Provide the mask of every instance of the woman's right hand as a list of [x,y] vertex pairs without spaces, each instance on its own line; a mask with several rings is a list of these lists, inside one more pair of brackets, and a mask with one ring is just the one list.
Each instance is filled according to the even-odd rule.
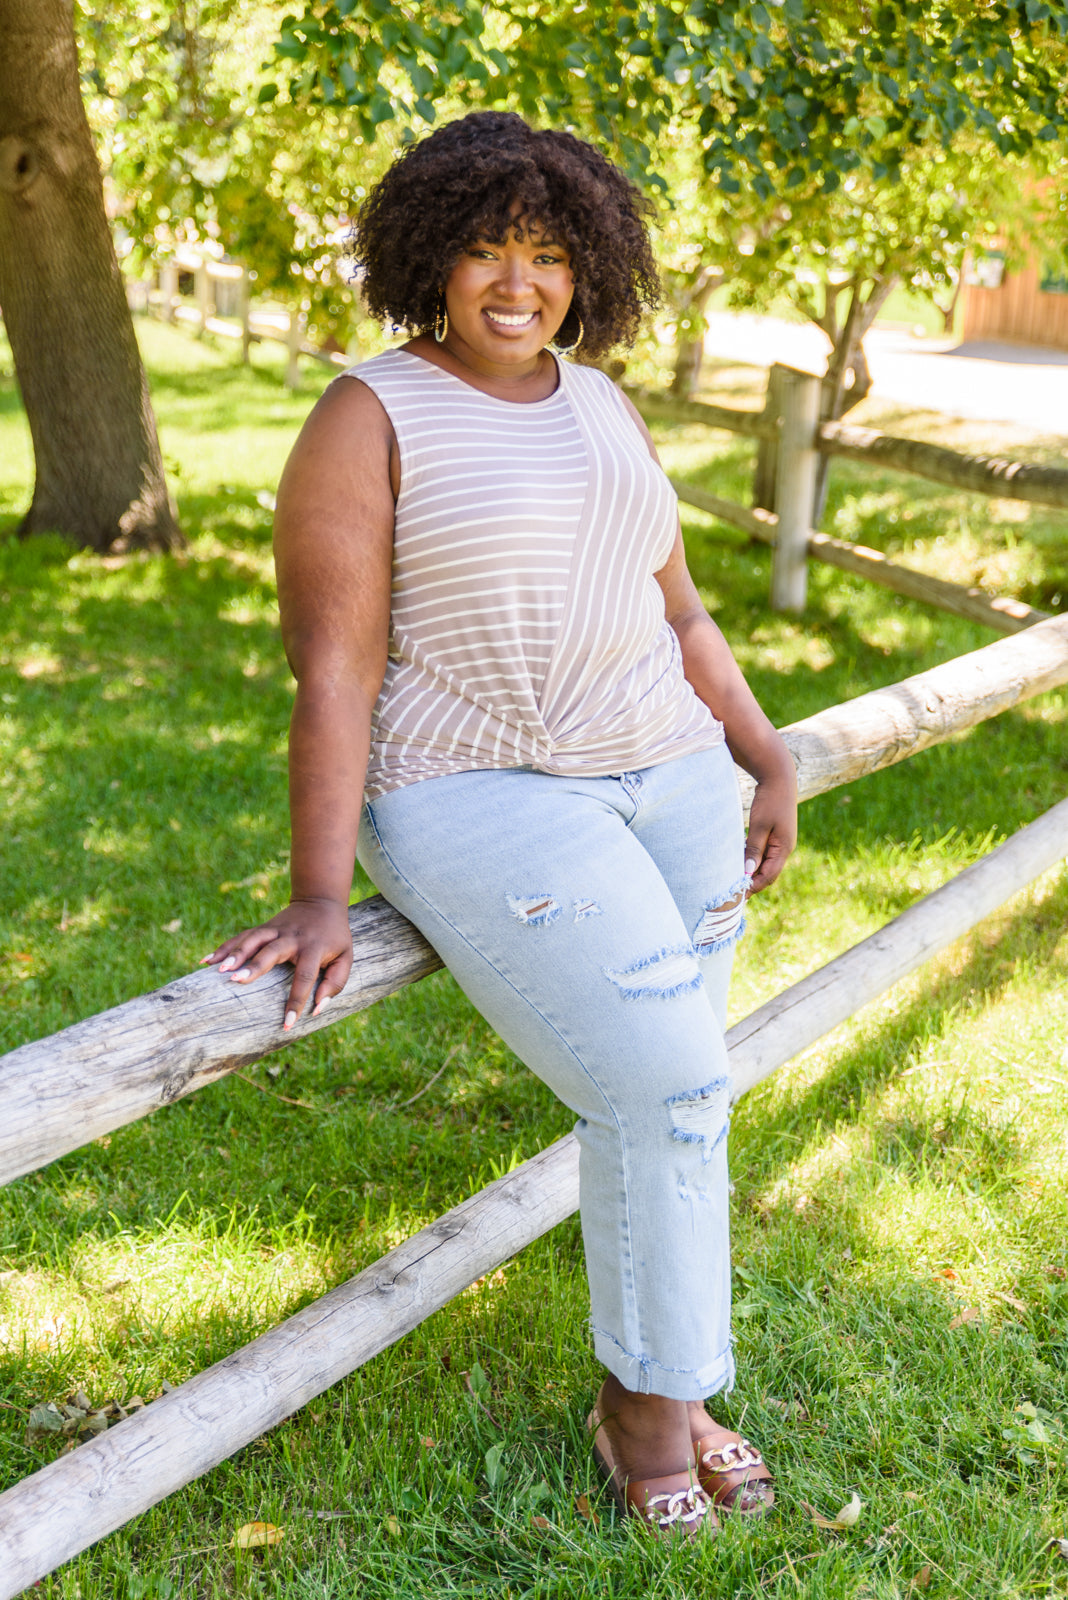
[[286,1005],[283,1027],[288,1031],[302,1014],[319,978],[312,1015],[318,1015],[326,1002],[342,990],[350,974],[353,956],[347,904],[332,900],[296,899],[269,921],[225,940],[203,962],[230,974],[230,982],[250,983],[277,965],[291,961],[295,969]]

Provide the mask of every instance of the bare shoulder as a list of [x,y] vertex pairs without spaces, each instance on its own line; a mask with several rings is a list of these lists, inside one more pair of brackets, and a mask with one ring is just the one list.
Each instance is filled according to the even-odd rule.
[[393,428],[384,406],[372,389],[355,375],[344,374],[335,379],[322,394],[305,421],[290,460],[300,462],[305,455],[313,455],[323,449],[329,449],[338,463],[356,457],[367,458],[381,455],[383,448],[388,452],[395,443]]

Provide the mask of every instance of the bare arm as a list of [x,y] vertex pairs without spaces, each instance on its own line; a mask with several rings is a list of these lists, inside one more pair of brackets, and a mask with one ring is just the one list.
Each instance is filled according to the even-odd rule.
[[249,982],[281,962],[292,961],[296,969],[286,1009],[286,1028],[301,1014],[320,974],[315,1010],[345,985],[352,960],[347,911],[370,738],[371,715],[386,666],[396,479],[396,448],[388,418],[375,396],[360,382],[343,378],[330,387],[309,416],[288,461],[279,487],[275,523],[275,552],[283,643],[298,686],[290,726],[289,775],[292,846],[290,904],[265,924],[224,941],[207,959],[239,982]]
[[[797,771],[783,740],[757,702],[734,659],[725,638],[704,607],[688,570],[680,529],[667,562],[656,576],[664,594],[666,616],[680,643],[685,675],[695,692],[724,726],[727,745],[736,762],[758,781],[752,806],[746,843],[746,870],[752,872],[754,893],[775,881],[797,841]],[[655,458],[656,452],[643,420],[629,401],[625,401]]]

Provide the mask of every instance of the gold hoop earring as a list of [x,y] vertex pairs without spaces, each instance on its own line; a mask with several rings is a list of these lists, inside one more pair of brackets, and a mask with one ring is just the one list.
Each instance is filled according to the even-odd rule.
[[440,309],[436,317],[434,327],[434,337],[437,343],[442,344],[447,336],[449,328],[447,308],[443,297]]
[[560,345],[554,341],[550,341],[549,348],[559,355],[568,356],[572,354],[579,348],[584,336],[584,328],[581,318],[576,314],[576,319],[578,323],[578,335],[572,344],[565,346]]

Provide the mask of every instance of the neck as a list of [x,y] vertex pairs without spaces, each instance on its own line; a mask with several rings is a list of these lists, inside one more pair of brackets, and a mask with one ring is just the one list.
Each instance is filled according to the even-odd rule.
[[451,329],[442,343],[420,340],[411,342],[418,345],[421,354],[433,351],[447,359],[441,365],[455,365],[471,375],[485,379],[503,387],[520,388],[534,380],[541,380],[545,375],[547,358],[544,349],[540,349],[529,358],[519,362],[493,362],[482,357]]

